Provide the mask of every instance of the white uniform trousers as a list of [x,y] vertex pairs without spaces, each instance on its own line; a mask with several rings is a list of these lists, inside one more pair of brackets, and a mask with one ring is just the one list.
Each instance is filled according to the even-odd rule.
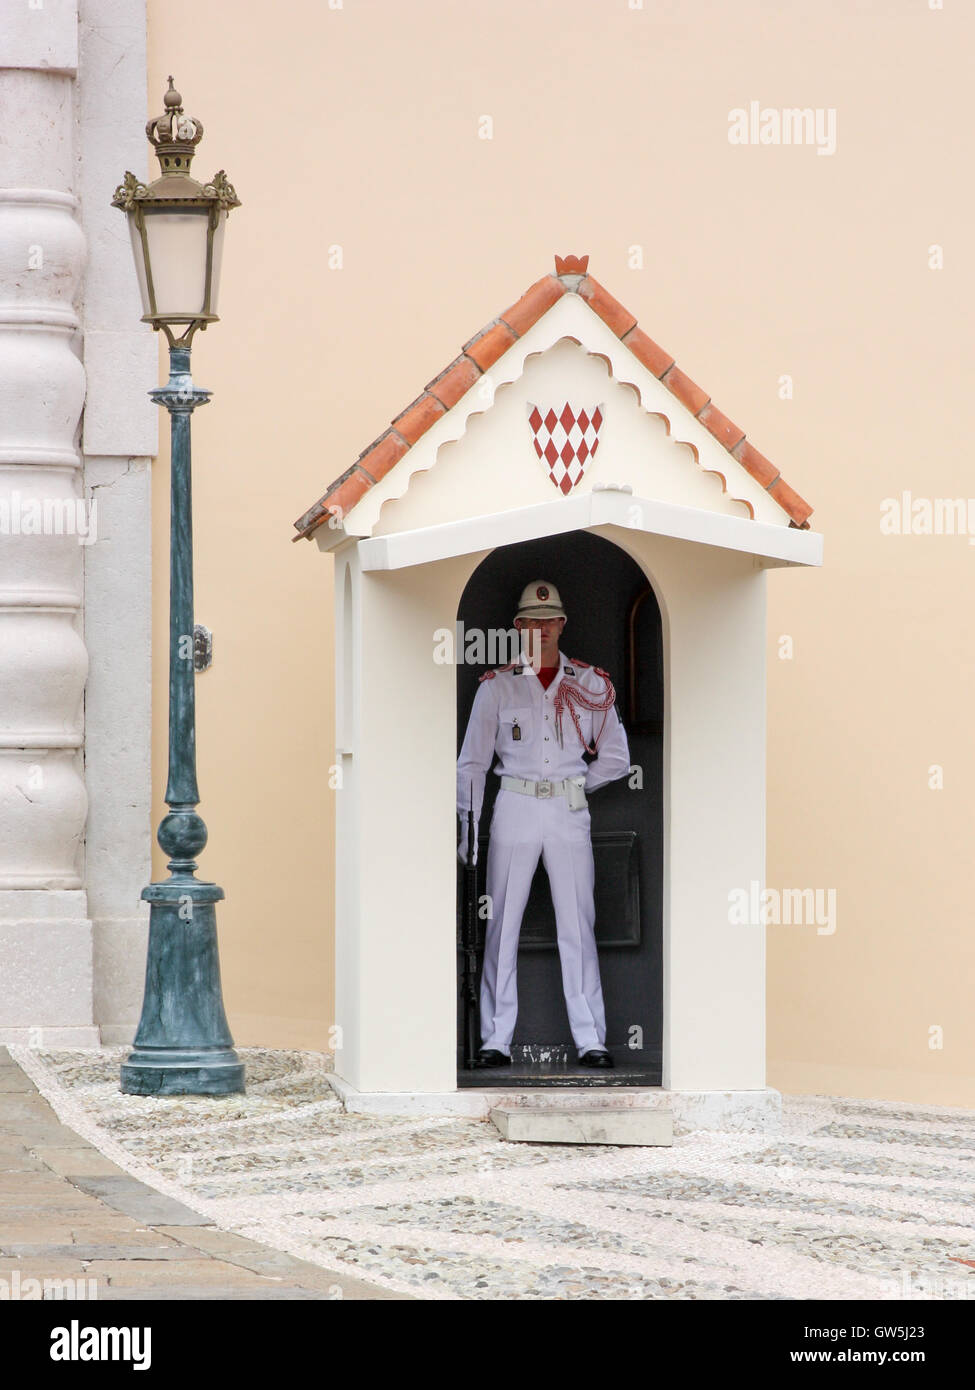
[[519,938],[523,915],[540,854],[548,876],[555,913],[564,994],[572,1036],[579,1053],[605,1046],[605,1016],[594,931],[594,869],[588,808],[570,812],[564,795],[543,800],[503,789],[498,792],[490,828],[486,884],[491,913],[487,925],[480,998],[482,1045],[508,1055],[517,1017],[517,967]]

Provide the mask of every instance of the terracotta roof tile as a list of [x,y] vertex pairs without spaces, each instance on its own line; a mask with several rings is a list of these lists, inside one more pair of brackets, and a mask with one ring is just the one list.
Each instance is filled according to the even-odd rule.
[[428,384],[425,389],[433,395],[449,410],[466,392],[482,374],[477,364],[462,353],[441,374]]
[[331,513],[346,513],[353,508],[374,483],[370,481],[369,475],[356,466],[352,472],[330,498],[328,508]]
[[622,340],[644,366],[655,376],[659,378],[674,364],[674,357],[659,347],[640,327],[635,327],[622,336]]
[[509,327],[517,337],[521,336],[566,292],[566,288],[557,276],[547,275],[538,281],[514,304],[504,311],[500,317]]
[[487,371],[517,339],[515,332],[504,322],[498,321],[477,335],[464,346],[463,352],[474,361],[482,372]]
[[699,412],[698,418],[709,431],[727,450],[732,451],[744,438],[744,431],[734,424],[710,402]]
[[592,277],[588,275],[579,285],[577,292],[618,337],[622,337],[637,325],[637,319]]
[[744,436],[743,432],[710,402],[709,396],[675,365],[675,360],[638,327],[635,317],[587,273],[588,256],[556,257],[556,274],[544,276],[502,314],[469,340],[462,351],[360,456],[356,463],[333,481],[320,499],[295,524],[296,540],[309,537],[332,516],[343,516],[379,481],[450,407],[566,292],[578,293],[646,368],[663,383],[788,514],[791,526],[807,530],[812,509],[781,477],[777,469]]
[[370,476],[374,483],[380,481],[407,451],[410,445],[395,429],[391,428],[371,445],[357,461],[357,466]]
[[806,526],[808,517],[812,512],[812,507],[799,496],[780,475],[767,489],[769,493],[800,527]]
[[324,496],[295,523],[301,534],[294,539],[300,539],[302,535],[309,535],[333,515],[344,516],[375,483],[368,475],[360,470],[356,464],[332,483]]
[[675,364],[661,378],[662,382],[674,396],[696,416],[710,400],[708,394],[699,387]]
[[771,484],[779,475],[779,470],[746,439],[733,447],[732,452],[742,465],[762,487],[768,489]]
[[445,407],[438,399],[427,392],[425,392],[392,421],[393,426],[402,437],[412,446],[445,412]]

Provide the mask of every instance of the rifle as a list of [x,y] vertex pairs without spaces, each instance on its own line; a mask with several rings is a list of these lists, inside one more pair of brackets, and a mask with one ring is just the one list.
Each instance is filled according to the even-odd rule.
[[477,988],[477,869],[475,861],[475,827],[473,811],[473,786],[467,824],[467,861],[464,868],[464,888],[462,934],[462,946],[464,954],[462,993],[464,1008],[464,1065],[466,1069],[473,1069],[479,1044],[479,1014]]

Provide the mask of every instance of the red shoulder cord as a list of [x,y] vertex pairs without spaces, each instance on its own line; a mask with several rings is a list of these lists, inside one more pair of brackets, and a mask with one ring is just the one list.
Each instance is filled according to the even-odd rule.
[[[564,711],[568,711],[585,751],[591,754],[597,753],[607,720],[609,710],[615,703],[616,697],[615,690],[608,674],[600,668],[590,667],[587,663],[571,658],[570,665],[593,670],[595,674],[603,678],[606,685],[602,694],[591,694],[575,681],[564,676],[556,692],[553,702],[556,713],[557,735],[562,743],[562,719]],[[577,707],[595,712],[603,712],[603,719],[598,733],[591,747],[586,744],[577,713]]]

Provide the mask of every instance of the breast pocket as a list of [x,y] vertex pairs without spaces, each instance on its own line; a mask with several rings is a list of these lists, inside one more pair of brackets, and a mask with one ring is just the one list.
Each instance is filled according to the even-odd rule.
[[499,714],[499,729],[498,742],[501,749],[514,749],[531,738],[533,714],[530,707],[503,709]]

